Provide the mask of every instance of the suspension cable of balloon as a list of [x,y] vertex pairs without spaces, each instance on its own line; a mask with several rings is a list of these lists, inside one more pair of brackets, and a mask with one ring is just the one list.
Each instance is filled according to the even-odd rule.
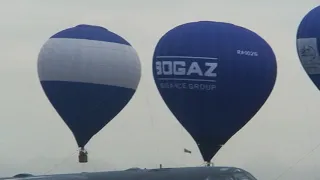
[[[147,117],[148,115],[151,122],[151,128],[154,129],[155,129],[156,125],[155,127],[155,117],[153,115],[152,105],[149,98],[149,89],[147,79],[144,78],[147,76],[142,76],[141,81],[143,82],[140,84],[145,84],[145,88],[144,88],[146,92],[144,93],[146,105],[147,105]],[[155,153],[158,154],[159,152],[160,147],[158,147],[158,142],[155,146]],[[154,136],[156,136],[155,133]],[[162,164],[161,161],[160,164]]]
[[284,171],[278,176],[276,176],[278,177],[274,179],[277,180],[278,180],[293,169],[293,167],[294,167],[302,161],[307,157],[313,154],[315,151],[316,150],[320,147],[320,143],[316,146],[310,151],[299,158],[296,162],[292,164]]
[[46,175],[47,175],[56,169],[61,165],[66,162],[73,157],[73,155],[77,154],[79,152],[77,151],[73,151],[68,155],[64,157],[66,158],[63,158],[60,162],[53,165],[53,167],[41,174]]

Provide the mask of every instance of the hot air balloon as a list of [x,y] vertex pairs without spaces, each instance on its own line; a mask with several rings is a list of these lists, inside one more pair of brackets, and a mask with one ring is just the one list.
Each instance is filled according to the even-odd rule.
[[211,160],[221,147],[255,115],[267,100],[272,91],[275,84],[277,73],[277,67],[276,58],[272,49],[265,40],[255,33],[245,28],[228,23],[218,22],[203,21],[199,22],[193,22],[180,25],[167,32],[159,41],[154,51],[153,60],[153,75],[155,83],[160,94],[167,106],[182,126],[186,129],[196,142],[203,158],[207,165],[211,164]]
[[57,112],[72,132],[80,149],[79,158],[79,163],[87,162],[87,153],[84,148],[91,138],[97,133],[117,115],[126,105],[130,100],[134,94],[140,81],[141,71],[140,61],[136,52],[132,46],[124,39],[118,35],[102,27],[82,24],[75,27],[69,28],[54,34],[42,47],[38,57],[38,75],[43,89],[47,97]]
[[301,63],[306,72],[312,81],[317,87],[320,91],[320,53],[319,49],[320,45],[320,21],[319,23],[320,15],[320,5],[310,11],[302,20],[298,28],[297,35],[297,39],[296,44],[299,57]]

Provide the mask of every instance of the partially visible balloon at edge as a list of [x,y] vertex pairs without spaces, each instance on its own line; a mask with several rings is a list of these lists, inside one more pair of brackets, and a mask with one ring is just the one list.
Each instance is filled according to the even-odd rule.
[[320,88],[320,50],[320,6],[317,6],[309,12],[305,16],[300,23],[297,31],[296,40],[296,45],[299,58],[302,65],[304,69],[314,84],[315,84],[319,90]]

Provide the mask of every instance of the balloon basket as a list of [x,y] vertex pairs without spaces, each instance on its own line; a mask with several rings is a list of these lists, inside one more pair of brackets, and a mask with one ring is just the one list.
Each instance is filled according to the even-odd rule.
[[88,161],[88,156],[87,152],[83,151],[80,151],[79,154],[78,159],[79,163],[87,163]]
[[213,167],[214,165],[214,163],[210,162],[205,162],[205,166],[208,167]]

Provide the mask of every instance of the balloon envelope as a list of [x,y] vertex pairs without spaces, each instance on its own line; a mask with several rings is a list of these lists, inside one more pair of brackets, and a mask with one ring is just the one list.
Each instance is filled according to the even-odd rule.
[[320,55],[319,57],[320,51],[320,15],[320,5],[310,11],[303,19],[300,24],[298,28],[297,35],[297,42],[296,40],[297,49],[300,61],[303,67],[314,84],[320,89]]
[[122,110],[130,100],[134,94],[140,80],[141,69],[138,55],[128,42],[118,35],[103,28],[98,26],[84,25],[80,25],[75,27],[66,29],[53,35],[43,46],[38,57],[38,74],[43,89],[46,95],[53,106],[73,133],[79,147],[84,147],[91,138],[98,132]]
[[269,96],[274,86],[277,73],[277,66],[275,56],[270,46],[257,34],[247,29],[231,24],[219,22],[204,22],[194,22],[181,25],[167,32],[159,41],[155,49],[153,59],[153,74],[155,82],[161,96],[168,107],[177,119],[193,138],[197,143],[204,160],[209,162],[219,149],[224,144],[253,117],[265,102]]

